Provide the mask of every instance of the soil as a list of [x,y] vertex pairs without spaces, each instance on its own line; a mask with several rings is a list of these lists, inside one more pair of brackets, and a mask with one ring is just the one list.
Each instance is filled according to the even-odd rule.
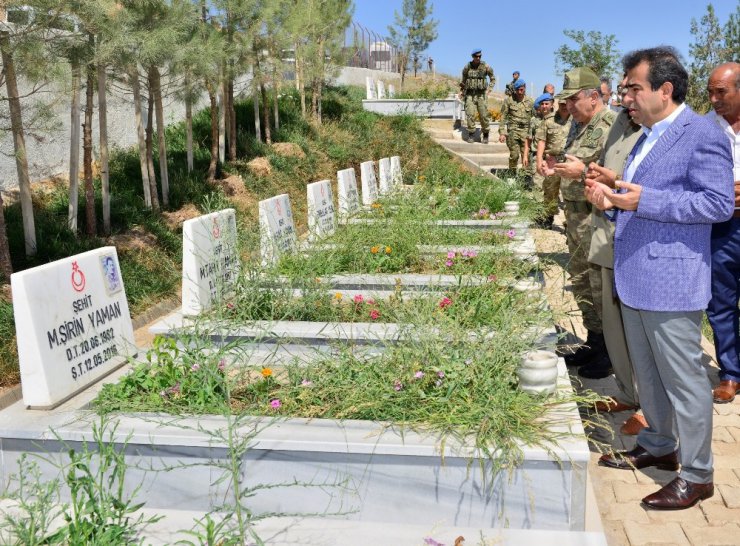
[[171,212],[166,211],[161,214],[166,224],[171,230],[176,231],[180,230],[184,221],[198,217],[202,214],[194,205],[189,203],[184,206],[179,210]]
[[247,168],[256,176],[261,177],[266,177],[272,174],[272,169],[268,159],[264,157],[259,157],[250,161],[246,164]]
[[302,159],[307,156],[298,144],[287,142],[278,142],[271,145],[274,152],[278,155],[285,157],[296,157]]

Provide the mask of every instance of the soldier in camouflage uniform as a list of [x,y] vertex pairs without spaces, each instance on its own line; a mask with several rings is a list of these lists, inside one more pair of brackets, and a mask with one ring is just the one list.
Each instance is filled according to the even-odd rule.
[[566,141],[571,125],[570,118],[565,101],[559,101],[557,112],[550,114],[545,118],[537,131],[537,151],[536,159],[537,171],[543,178],[542,185],[546,216],[540,225],[548,229],[552,228],[554,217],[558,210],[558,204],[561,179],[552,170],[557,160],[564,152]]
[[[473,60],[466,64],[462,71],[462,80],[460,84],[460,88],[463,95],[467,120],[467,142],[474,142],[473,135],[476,129],[475,116],[477,111],[480,120],[482,136],[481,140],[483,144],[488,144],[490,119],[487,102],[487,91],[495,85],[495,77],[492,69],[488,64],[481,60],[482,51],[476,48],[472,53]],[[489,80],[487,84],[486,80],[487,76]]]
[[597,160],[601,155],[608,132],[615,119],[615,113],[604,108],[599,91],[600,83],[599,77],[588,67],[580,67],[565,73],[563,91],[558,95],[558,100],[564,100],[573,119],[566,143],[565,151],[569,160],[554,165],[553,172],[561,177],[561,190],[565,204],[566,236],[570,257],[568,270],[571,276],[572,289],[581,311],[584,325],[588,332],[586,344],[573,354],[566,356],[566,364],[600,367],[606,371],[611,368],[606,351],[600,314],[595,306],[601,306],[601,283],[590,275],[588,257],[591,241],[591,205],[584,194],[584,181],[590,163]]
[[506,142],[510,152],[509,159],[509,170],[516,170],[521,155],[523,167],[527,169],[529,162],[524,153],[525,144],[530,128],[531,116],[533,105],[533,99],[526,96],[526,83],[520,78],[514,85],[514,95],[505,98],[501,111],[501,119],[499,129],[499,142]]
[[514,92],[514,83],[518,80],[520,76],[520,72],[518,71],[514,71],[512,75],[513,78],[511,82],[507,83],[505,87],[505,95],[508,96],[513,96]]
[[542,93],[534,102],[534,114],[531,118],[530,123],[530,129],[527,140],[525,144],[525,152],[529,161],[529,172],[533,180],[535,188],[542,189],[542,182],[544,177],[537,173],[535,169],[536,163],[534,155],[536,152],[538,143],[537,136],[538,129],[542,125],[544,118],[550,114],[552,110],[554,100],[552,95],[548,93]]

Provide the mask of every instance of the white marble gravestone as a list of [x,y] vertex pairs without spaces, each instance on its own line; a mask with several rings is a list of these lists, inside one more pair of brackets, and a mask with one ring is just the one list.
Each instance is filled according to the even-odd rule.
[[362,204],[366,206],[372,205],[378,199],[378,190],[375,172],[374,163],[373,161],[367,161],[360,164],[361,170]]
[[384,82],[382,80],[378,80],[377,83],[377,98],[380,99],[386,99],[386,95],[385,86]]
[[392,190],[392,184],[391,161],[387,156],[386,158],[381,158],[378,162],[379,186],[379,194],[384,195]]
[[307,184],[307,194],[308,216],[309,240],[312,242],[333,234],[336,228],[336,219],[332,188],[329,179]]
[[341,219],[345,219],[359,212],[361,207],[359,194],[357,187],[356,176],[354,168],[349,168],[337,171],[338,185],[338,215]]
[[135,354],[133,329],[115,247],[104,247],[13,274],[11,279],[21,381],[24,405],[37,409],[49,409],[58,405],[126,362],[125,357]]
[[401,186],[403,182],[401,167],[400,158],[399,156],[392,156],[390,159],[390,164],[392,184],[395,187]]
[[297,247],[297,238],[288,194],[282,194],[259,202],[260,245],[262,265],[274,265],[282,255],[295,251]]
[[388,87],[388,98],[395,98],[395,88],[393,84],[389,84]]
[[373,78],[367,75],[366,80],[366,94],[367,100],[372,100],[376,98],[376,92],[375,83]]
[[240,271],[240,260],[237,243],[235,209],[226,209],[221,211],[201,216],[184,222],[183,230],[182,310],[184,315],[196,315],[208,309],[231,291]]

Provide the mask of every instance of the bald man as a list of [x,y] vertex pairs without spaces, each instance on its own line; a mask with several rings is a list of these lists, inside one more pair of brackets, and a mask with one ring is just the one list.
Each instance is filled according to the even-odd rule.
[[714,403],[731,403],[740,389],[740,311],[737,306],[740,299],[740,64],[732,62],[718,66],[710,75],[707,88],[713,111],[708,114],[720,127],[729,140],[732,152],[735,187],[735,211],[731,220],[713,225],[711,242],[712,260],[712,297],[707,310],[707,315],[713,330],[716,355],[720,368],[720,384],[713,391]]

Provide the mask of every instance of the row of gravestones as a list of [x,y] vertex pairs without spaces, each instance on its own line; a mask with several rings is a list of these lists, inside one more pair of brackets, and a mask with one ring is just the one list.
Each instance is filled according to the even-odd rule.
[[388,84],[387,94],[385,84],[382,80],[375,81],[371,76],[366,76],[366,96],[367,100],[387,99],[391,99],[395,98],[395,88],[393,84]]
[[[126,362],[126,358],[136,353],[132,324],[117,253],[115,247],[104,247],[13,274],[11,280],[23,401],[28,408],[51,410]],[[228,209],[186,221],[183,226],[183,314],[196,315],[211,307],[238,277],[241,264],[238,250],[235,210]],[[379,185],[373,160],[361,163],[362,201],[358,192],[354,168],[338,171],[339,215],[348,217],[402,183],[400,158],[396,156],[378,160]],[[272,263],[285,251],[295,249],[297,241],[288,195],[284,194],[259,202],[259,214],[262,233],[261,248],[263,263]],[[314,238],[332,234],[337,224],[330,181],[325,180],[308,185],[309,223]]]

